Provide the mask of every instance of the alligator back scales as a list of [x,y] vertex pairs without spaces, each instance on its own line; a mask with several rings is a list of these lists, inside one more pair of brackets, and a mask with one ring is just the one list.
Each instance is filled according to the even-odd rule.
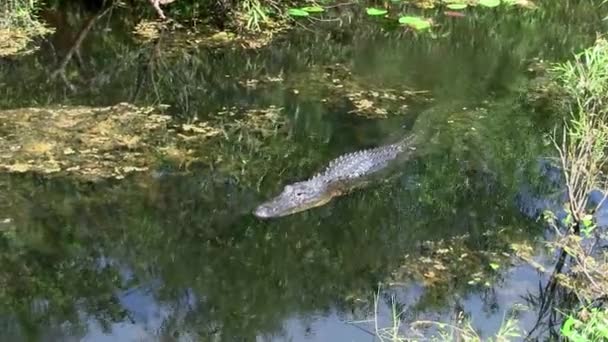
[[385,169],[399,157],[404,155],[409,156],[415,149],[414,145],[415,135],[410,135],[396,143],[359,151],[343,155],[331,161],[326,168],[307,180],[286,185],[280,194],[257,207],[254,212],[257,217],[268,218],[284,216],[310,209],[327,203],[334,197],[342,195],[360,186],[365,185],[372,176]]

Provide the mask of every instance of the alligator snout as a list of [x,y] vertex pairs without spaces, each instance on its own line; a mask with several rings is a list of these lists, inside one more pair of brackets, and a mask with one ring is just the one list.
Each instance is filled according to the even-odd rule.
[[253,212],[254,215],[259,218],[270,218],[274,216],[273,211],[272,209],[266,206],[262,205],[261,205],[257,207]]

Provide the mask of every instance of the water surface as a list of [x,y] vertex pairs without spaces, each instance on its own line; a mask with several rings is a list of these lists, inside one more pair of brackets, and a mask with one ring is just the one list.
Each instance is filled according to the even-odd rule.
[[[65,26],[34,55],[0,64],[1,108],[63,104],[109,105],[124,101],[145,105],[168,104],[170,113],[180,120],[201,119],[224,108],[254,108],[281,107],[287,125],[280,133],[255,141],[228,136],[222,156],[212,156],[213,165],[194,165],[187,174],[174,172],[174,164],[151,173],[91,184],[64,177],[1,175],[0,204],[3,253],[0,272],[3,340],[210,340],[371,341],[372,323],[354,323],[374,317],[374,299],[381,282],[379,323],[388,326],[391,299],[405,310],[404,324],[417,319],[452,321],[459,310],[471,317],[474,326],[486,337],[497,331],[506,312],[519,303],[532,308],[522,315],[522,328],[530,329],[536,321],[534,306],[524,296],[536,293],[545,278],[527,265],[512,265],[512,243],[530,243],[543,237],[543,227],[520,210],[532,204],[515,200],[523,185],[537,180],[528,171],[548,150],[543,136],[554,124],[553,114],[526,101],[528,83],[533,74],[528,70],[534,59],[563,60],[576,50],[592,43],[601,18],[593,5],[542,4],[538,11],[513,10],[472,13],[465,18],[438,18],[442,26],[438,37],[387,30],[380,23],[357,17],[340,28],[332,23],[291,33],[259,51],[213,51],[203,48],[165,50],[153,72],[145,68],[155,47],[137,44],[129,34],[135,18],[116,15],[96,26],[82,50],[84,67],[70,75],[78,90],[71,92],[59,82],[46,79],[58,54],[66,53]],[[397,178],[338,199],[323,207],[276,220],[257,220],[250,210],[291,182],[307,178],[331,159],[343,153],[394,141],[411,131],[426,135],[425,153],[403,164]],[[369,119],[352,114],[352,105],[317,84],[323,71],[338,64],[369,90],[404,87],[428,91],[433,101],[412,101],[384,119]],[[248,88],[243,81],[280,76],[281,80]],[[77,11],[69,19],[77,26],[83,14]]]

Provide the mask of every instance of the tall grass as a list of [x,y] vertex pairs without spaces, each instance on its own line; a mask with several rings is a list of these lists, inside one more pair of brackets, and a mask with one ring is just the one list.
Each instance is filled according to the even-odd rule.
[[[425,320],[420,320],[410,323],[407,327],[402,325],[402,317],[405,312],[399,310],[393,297],[391,300],[391,307],[390,326],[384,327],[380,326],[378,313],[379,297],[379,291],[374,299],[374,333],[377,339],[381,342],[403,342],[414,341],[418,342],[427,341],[456,342],[506,342],[518,340],[522,335],[515,317],[510,316],[505,319],[498,331],[493,338],[482,339],[473,326],[471,322],[461,313],[456,317],[456,321],[448,323]],[[422,328],[435,328],[433,332],[422,332]]]
[[559,158],[569,196],[567,206],[568,216],[565,222],[569,232],[563,233],[556,229],[558,236],[555,246],[561,248],[563,254],[570,257],[570,272],[562,276],[562,285],[570,290],[579,300],[581,309],[567,314],[561,329],[562,335],[573,341],[593,341],[608,340],[608,311],[604,309],[586,309],[590,304],[603,297],[608,293],[608,252],[595,250],[596,243],[583,244],[584,239],[599,238],[594,232],[596,227],[592,214],[605,202],[606,194],[594,208],[589,208],[588,198],[593,189],[598,189],[608,194],[608,182],[604,172],[608,155],[608,41],[599,38],[595,45],[576,55],[572,61],[556,65],[551,71],[555,80],[559,82],[565,96],[563,102],[568,115],[560,136],[554,138],[555,147],[559,154]]
[[268,22],[268,17],[266,11],[266,9],[259,0],[244,0],[241,6],[246,19],[246,29],[254,31],[259,31],[261,28],[261,23],[265,23]]
[[582,223],[587,217],[588,194],[595,188],[606,189],[606,180],[602,172],[607,158],[606,152],[608,147],[608,127],[607,123],[608,113],[608,42],[600,38],[594,46],[575,56],[574,60],[557,65],[551,70],[554,77],[560,83],[565,95],[564,101],[569,116],[565,121],[561,136],[561,143],[557,143],[558,139],[554,140],[559,156],[569,195],[568,209],[574,223]]

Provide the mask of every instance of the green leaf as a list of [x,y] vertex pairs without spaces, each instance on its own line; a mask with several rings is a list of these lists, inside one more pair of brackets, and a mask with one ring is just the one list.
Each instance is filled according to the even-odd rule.
[[593,226],[593,216],[588,214],[582,218],[582,222],[584,226],[588,228]]
[[489,265],[493,270],[497,270],[500,266],[499,264],[495,263],[490,263]]
[[419,31],[427,29],[431,27],[431,25],[429,21],[423,19],[423,18],[412,16],[403,16],[399,18],[399,23],[405,25],[409,26]]
[[387,10],[375,8],[367,8],[366,11],[367,15],[374,16],[380,16],[385,15],[389,12]]
[[326,10],[322,7],[318,6],[306,6],[308,7],[304,7],[300,8],[300,9],[309,13],[318,13],[323,12]]
[[486,7],[496,7],[500,5],[500,0],[479,0],[478,3],[480,5]]
[[449,9],[454,10],[461,10],[466,8],[469,6],[466,4],[456,3],[452,3],[445,6]]
[[573,326],[575,322],[574,318],[570,316],[564,323],[561,329],[561,333],[565,336],[568,337],[572,336],[572,326]]
[[292,8],[288,10],[288,14],[291,16],[300,17],[305,17],[309,16],[309,13],[301,9]]
[[573,217],[569,212],[566,217],[563,221],[566,226],[570,226],[573,222]]

